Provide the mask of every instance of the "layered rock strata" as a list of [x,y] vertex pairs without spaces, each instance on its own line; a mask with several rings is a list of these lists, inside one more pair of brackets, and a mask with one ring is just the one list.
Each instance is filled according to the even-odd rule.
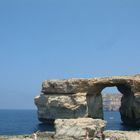
[[118,76],[101,78],[79,79],[57,80],[47,80],[43,82],[42,87],[42,92],[39,97],[38,95],[35,99],[35,104],[37,105],[38,109],[38,117],[40,121],[45,122],[49,120],[62,119],[85,117],[87,117],[103,119],[103,108],[102,97],[101,93],[104,88],[116,86],[118,90],[122,93],[121,105],[120,110],[121,118],[124,123],[124,124],[135,125],[140,125],[140,75],[135,75],[133,76]]

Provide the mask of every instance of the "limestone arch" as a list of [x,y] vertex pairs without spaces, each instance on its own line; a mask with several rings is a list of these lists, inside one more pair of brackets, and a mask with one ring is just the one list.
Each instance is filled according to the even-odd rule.
[[[132,88],[128,83],[118,82],[114,83],[109,81],[110,82],[102,83],[96,83],[98,84],[94,85],[93,90],[94,94],[93,95],[91,89],[87,95],[88,112],[89,117],[96,118],[102,118],[103,120],[103,108],[102,93],[101,95],[102,90],[108,87],[116,87],[121,94],[122,92],[122,96],[120,110],[121,119],[125,124],[125,121],[128,125],[128,121],[131,118],[135,118],[135,113],[134,115],[133,107],[134,93],[133,93],[131,88]],[[130,118],[129,117],[127,118],[126,116],[130,116]]]
[[[77,113],[77,117],[82,117],[103,118],[102,104],[101,97],[101,91],[106,87],[116,86],[121,93],[123,94],[121,107],[120,110],[122,121],[126,124],[140,127],[140,74],[136,74],[138,75],[128,76],[116,76],[100,78],[96,77],[97,78],[90,78],[86,79],[82,78],[78,79],[74,78],[70,79],[58,80],[46,80],[42,83],[42,87],[41,94],[35,98],[35,104],[37,105],[38,109],[38,118],[44,120],[41,122],[45,122],[44,119],[47,120],[48,118],[55,119],[57,118],[57,112],[55,116],[53,112],[52,113],[50,118],[50,113],[46,112],[46,108],[48,108],[49,104],[46,104],[46,97],[49,97],[53,95],[58,96],[62,96],[60,95],[67,96],[73,96],[73,97],[76,101],[78,108],[75,108],[76,112],[77,110],[79,111],[80,106],[78,106],[83,104],[81,101],[80,104],[78,100],[79,94],[76,93],[79,93],[84,94],[84,98],[83,102],[84,102],[85,110],[84,110],[82,115]],[[70,118],[75,118],[75,114],[71,113],[72,115],[67,117]],[[64,118],[65,114],[61,114],[58,118]],[[61,106],[57,106],[57,109],[61,108]],[[63,107],[67,109],[67,105]],[[70,112],[73,112],[73,110],[70,109]]]

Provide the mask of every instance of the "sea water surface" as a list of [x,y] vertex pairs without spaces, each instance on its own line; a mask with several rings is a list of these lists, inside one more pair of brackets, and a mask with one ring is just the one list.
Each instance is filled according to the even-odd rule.
[[[30,134],[37,131],[52,131],[54,130],[54,126],[52,125],[46,124],[48,125],[42,124],[42,123],[38,121],[37,116],[37,111],[35,110],[0,110],[0,135],[15,135],[26,134]],[[104,119],[107,120],[108,124],[107,122],[106,130],[131,130],[131,128],[126,127],[122,125],[121,126],[121,121],[119,112],[106,112],[108,111],[104,112]]]
[[26,134],[30,134],[37,131],[46,131],[46,130],[50,131],[54,130],[54,127],[51,125],[46,125],[39,122],[37,118],[37,111],[35,110],[0,110],[0,135],[15,135]]
[[121,130],[128,131],[133,130],[131,131],[135,130],[139,130],[139,128],[130,127],[122,124],[120,113],[121,112],[115,111],[104,111],[104,120],[107,121],[107,124],[105,129],[108,130]]

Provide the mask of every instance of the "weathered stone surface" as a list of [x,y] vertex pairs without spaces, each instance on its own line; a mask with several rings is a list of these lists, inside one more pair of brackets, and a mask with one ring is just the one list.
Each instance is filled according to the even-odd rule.
[[55,132],[48,132],[50,131],[41,132],[37,131],[36,133],[23,135],[15,135],[9,136],[11,135],[7,136],[6,135],[4,136],[0,135],[0,140],[56,140],[58,139],[54,139],[54,136]]
[[[134,83],[136,87],[133,89],[136,93],[137,89],[139,92],[140,86],[139,88],[140,79],[139,75],[135,76],[118,76],[102,78],[98,78],[82,79],[77,79],[59,80],[45,80],[42,84],[42,91],[44,94],[48,94],[52,93],[56,94],[69,93],[75,93],[79,92],[83,93],[84,92],[88,92],[90,94],[97,94],[98,91],[104,89],[106,87],[117,86],[122,85],[129,86],[133,86]],[[138,86],[138,90],[137,88]]]
[[105,137],[105,140],[140,140],[140,131],[119,131],[107,130],[109,131],[104,131],[103,133]]
[[58,139],[56,140],[79,140],[88,139],[92,139],[97,137],[98,138],[102,138],[102,133],[105,125],[105,121],[99,119],[85,118],[79,118],[77,119],[59,119],[55,121],[56,132],[55,137],[56,138]]
[[67,95],[69,96],[59,95],[47,95],[41,94],[41,95],[36,97],[35,100],[35,102],[38,107],[38,116],[40,120],[46,121],[51,119],[64,118],[70,118],[87,117],[88,115],[87,105],[86,98],[86,93],[76,93],[78,94]]
[[[117,131],[107,130],[109,131],[104,131],[102,134],[102,130],[100,134],[99,132],[95,133],[94,138],[88,139],[89,138],[84,139],[82,138],[81,140],[140,140],[140,131]],[[8,136],[0,136],[0,140],[35,140],[35,135],[34,137],[35,132],[34,134],[24,135]],[[56,133],[54,132],[49,132],[45,131],[47,132],[36,132],[37,138],[37,140],[60,140],[56,137]],[[72,140],[75,138],[73,137],[70,138],[64,137],[64,139],[60,139],[63,140]],[[105,137],[102,139],[101,136]]]
[[90,82],[93,82],[87,79],[69,79],[67,80],[47,80],[42,83],[42,92],[45,94],[52,93],[59,94],[66,93],[64,94],[69,93],[67,94],[71,93],[71,94],[79,92],[83,93],[87,91],[90,85]]
[[[124,123],[124,124],[133,125],[137,126],[136,125],[140,126],[140,75],[138,74],[139,75],[129,76],[118,76],[101,78],[81,79],[56,80],[47,80],[43,82],[42,87],[42,93],[39,97],[35,98],[35,102],[38,108],[38,115],[40,120],[44,121],[44,119],[69,118],[87,117],[96,118],[103,118],[103,108],[102,97],[101,93],[104,88],[116,86],[118,90],[122,93],[121,105],[120,110],[121,118]],[[78,95],[77,92],[81,96],[76,96]],[[85,93],[84,95],[82,94]]]

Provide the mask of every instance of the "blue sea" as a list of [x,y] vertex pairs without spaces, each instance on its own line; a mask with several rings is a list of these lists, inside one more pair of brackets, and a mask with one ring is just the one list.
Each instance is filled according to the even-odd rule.
[[30,134],[39,130],[40,131],[44,131],[48,130],[49,131],[53,131],[54,129],[55,128],[51,125],[46,125],[39,122],[37,118],[37,111],[35,110],[0,110],[0,135],[15,135],[26,134]]
[[[37,131],[52,131],[54,130],[54,126],[48,124],[48,125],[43,124],[38,121],[37,116],[37,111],[35,110],[0,110],[0,135],[15,135],[26,134],[30,134]],[[121,124],[120,116],[119,112],[104,112],[104,119],[107,120],[108,124],[107,122],[106,130],[131,130],[131,128],[125,127],[122,125]]]

